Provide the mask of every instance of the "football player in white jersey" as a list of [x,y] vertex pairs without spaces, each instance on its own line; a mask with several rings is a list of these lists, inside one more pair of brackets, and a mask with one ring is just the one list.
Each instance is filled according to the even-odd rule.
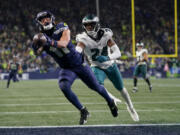
[[144,79],[147,83],[149,87],[150,92],[152,92],[152,86],[149,79],[147,75],[147,67],[148,57],[148,53],[147,49],[145,49],[143,48],[144,44],[142,43],[138,43],[136,44],[137,48],[136,54],[137,60],[137,64],[134,71],[134,85],[133,92],[137,92],[138,91],[137,84],[138,78],[137,80],[138,75],[140,75],[141,74]]
[[134,121],[139,121],[139,117],[135,109],[134,108],[128,92],[124,86],[121,74],[115,62],[115,60],[121,56],[121,53],[118,47],[115,42],[112,38],[113,34],[111,30],[107,28],[101,28],[99,23],[99,19],[97,16],[93,15],[88,15],[83,18],[82,22],[83,26],[85,32],[82,33],[77,35],[76,38],[77,43],[76,50],[81,53],[84,52],[84,53],[87,57],[87,58],[96,77],[98,81],[101,85],[104,85],[104,81],[106,77],[107,76],[114,86],[121,94],[125,101],[127,106],[127,109],[131,116]]

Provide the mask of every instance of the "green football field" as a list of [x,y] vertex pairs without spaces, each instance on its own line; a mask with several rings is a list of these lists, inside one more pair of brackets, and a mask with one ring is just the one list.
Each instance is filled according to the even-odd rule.
[[[121,104],[118,104],[119,111],[119,115],[117,118],[113,118],[105,101],[102,97],[95,92],[86,87],[80,80],[76,80],[72,87],[73,90],[78,96],[83,105],[87,107],[91,115],[86,125],[119,124],[165,124],[174,123],[172,124],[180,123],[180,79],[152,79],[153,91],[154,92],[150,93],[146,83],[141,79],[138,81],[138,85],[139,91],[136,93],[132,93],[131,90],[133,86],[133,79],[124,79],[124,83],[130,94],[131,98],[138,113],[140,118],[140,122],[134,122],[127,111],[123,100],[120,95],[120,94],[113,86],[110,81],[106,80],[105,83],[105,87],[114,95],[119,98],[123,101]],[[63,94],[60,90],[58,86],[57,80],[33,80],[29,81],[21,81],[17,83],[12,82],[9,89],[6,88],[6,81],[0,81],[0,126],[51,126],[74,125],[78,125],[80,115],[76,108],[69,103],[66,99]]]

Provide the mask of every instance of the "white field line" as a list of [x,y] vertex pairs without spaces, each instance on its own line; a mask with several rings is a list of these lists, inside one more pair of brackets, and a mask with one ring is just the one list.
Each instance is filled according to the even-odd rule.
[[[7,97],[9,96],[0,96],[0,101],[3,100],[7,101],[12,100],[20,101],[22,100],[26,100],[28,101],[35,100],[51,100],[51,99],[58,100],[56,99],[63,100],[67,98],[62,95],[58,96],[60,97],[53,97],[49,96],[51,97],[45,96],[40,97],[28,96],[22,96],[16,95],[18,96]],[[180,96],[176,96],[179,95],[180,95],[180,91],[178,92],[172,92],[168,93],[166,92],[158,93],[158,95],[153,95],[152,97],[151,93],[144,95],[140,96],[140,95],[137,94],[139,93],[133,93],[131,94],[131,98],[135,98],[136,100],[136,98],[141,99],[148,98],[152,99],[156,98],[160,99],[163,98],[161,99],[168,98],[179,98],[180,100]],[[100,96],[97,94],[89,94],[91,95],[83,94],[78,94],[76,95],[80,98],[78,99],[90,99],[94,98],[98,100]],[[117,96],[115,97],[121,98],[120,92],[119,94],[113,93],[112,94]],[[129,94],[131,93],[129,90]],[[161,95],[162,94],[164,95]]]
[[[180,87],[180,84],[169,84],[171,83],[167,84],[169,83],[164,84],[166,83],[161,84],[157,83],[152,83],[153,87]],[[145,85],[146,86],[147,85],[146,82],[141,82],[139,83],[137,84],[142,86]],[[125,85],[133,85],[133,83],[125,82]]]
[[82,128],[93,127],[91,128],[98,127],[108,127],[106,128],[111,127],[142,127],[146,126],[144,127],[161,126],[180,126],[180,123],[163,123],[165,124],[161,123],[163,124],[113,124],[97,125],[78,125],[62,126],[0,126],[0,128],[3,128],[1,129],[5,128],[12,129],[10,128],[16,129],[16,128],[20,129],[27,128],[31,129],[44,128]]
[[[79,111],[75,111],[71,110],[73,111],[42,111],[26,112],[0,112],[0,115],[14,115],[29,114],[53,114],[68,113],[79,113]],[[151,110],[135,110],[138,112],[180,112],[180,109],[153,109]],[[89,112],[97,113],[108,112],[109,114],[109,110],[89,110]],[[127,112],[127,110],[119,110],[119,112]]]
[[[2,98],[0,98],[0,101],[15,101],[13,100],[18,101],[34,101],[49,100],[64,100],[67,98],[63,97],[46,97],[42,98],[38,97],[37,98],[27,97],[20,98],[16,99],[18,98],[6,97],[6,98],[4,97]],[[151,99],[156,99],[154,98],[161,99],[168,99],[172,97],[169,96],[162,96],[164,97],[158,96],[152,96],[154,97],[150,96],[145,96],[139,97],[141,96],[137,97],[139,96],[133,97],[132,95],[132,100],[133,98],[138,99],[148,99],[146,98]],[[96,96],[93,96],[89,97],[80,97],[81,100],[86,99],[91,100],[95,98],[97,99],[95,100],[98,100]],[[173,99],[178,98],[180,99],[180,96],[173,96]]]
[[[60,95],[58,94],[53,96],[45,95],[38,95],[40,96],[34,95],[26,95],[8,96],[0,95],[0,100],[6,100],[4,99],[12,100],[10,99],[14,100],[29,99],[27,98],[36,99],[63,99],[63,98],[65,99],[64,95]],[[179,98],[180,96],[177,95],[180,95],[180,91],[177,90],[177,91],[168,90],[170,91],[164,90],[165,91],[161,90],[162,92],[163,93],[158,93],[158,97],[157,95],[149,96],[151,95],[145,96],[146,95],[140,96],[137,94],[139,93],[135,94],[137,93],[133,94],[135,93],[132,94],[137,96],[135,97],[138,98],[155,98],[153,97],[158,98],[167,98],[171,97],[169,95],[173,96],[173,98]],[[88,93],[89,92],[82,94],[82,91],[80,95],[80,93],[75,93],[81,98],[97,98],[97,96],[100,96],[96,93],[91,93],[89,96]],[[128,90],[130,94],[131,92],[130,88],[129,90]],[[121,95],[119,94],[118,94],[117,97]],[[167,95],[164,95],[165,93]],[[117,92],[116,89],[115,91]],[[160,94],[164,94],[162,95]],[[113,92],[112,93],[113,95]],[[167,93],[168,92],[170,93]]]
[[[154,86],[163,87],[180,87],[180,84],[175,83],[177,84],[171,84],[172,82],[167,83],[168,79],[160,79],[162,80],[166,80],[165,82],[161,82],[157,83],[157,81],[155,84],[153,81],[152,85]],[[133,85],[133,80],[134,79],[123,79],[126,80],[131,80],[132,82],[124,81],[124,84],[127,85]],[[137,83],[139,84],[137,85],[147,85],[145,81],[142,79],[138,79],[142,81]],[[44,80],[41,81],[53,81],[57,82],[57,79],[46,79]],[[105,80],[105,84],[108,83],[112,84],[109,80]],[[83,81],[75,80],[78,81],[74,83],[77,83],[81,82]],[[151,79],[153,80],[157,80],[158,81],[159,79]],[[180,79],[174,79],[175,80],[179,81]],[[173,79],[169,79],[171,82]],[[33,81],[38,81],[36,80],[30,80]],[[159,84],[159,83],[163,83],[164,84]],[[25,80],[24,82],[26,82]]]
[[[64,100],[67,98],[63,97],[59,97],[51,98],[53,97],[47,98],[49,97],[43,98],[37,98],[39,97],[35,98],[26,97],[22,98],[1,98],[0,101],[2,100],[3,101],[15,101],[13,100],[18,101],[35,101],[48,100]],[[84,97],[79,99],[88,99],[89,98],[89,99],[94,97],[87,97],[88,98]]]
[[[38,103],[32,104],[0,104],[0,107],[11,107],[16,106],[14,107],[19,106],[45,106],[60,105],[71,105],[71,103],[65,102],[61,103],[42,103],[36,104]],[[133,104],[179,104],[180,102],[180,101],[165,102],[161,102],[163,101],[159,102],[133,102]],[[94,103],[86,102],[82,104],[89,105],[99,105],[106,104],[106,102],[102,102]]]
[[[15,98],[15,100],[28,99],[28,98],[33,99],[65,99],[65,96],[63,95],[49,96],[43,95],[45,96],[41,95],[37,96],[36,94],[36,96],[30,95],[24,95],[10,96],[6,96],[0,95],[0,100],[4,100],[6,99],[10,100],[10,99],[14,100]],[[147,95],[139,96],[137,92],[137,95],[136,93],[134,94],[133,92],[132,96],[135,95],[136,95],[136,98],[155,98],[153,97],[158,98],[168,98],[170,97],[169,94],[173,96],[173,98],[180,98],[180,96],[177,96],[180,95],[180,91],[175,92],[169,91],[163,91],[162,93],[158,93],[158,95],[152,95],[154,96],[149,95],[145,96]],[[88,95],[89,93],[85,94],[82,94],[76,93],[78,97],[79,96],[81,98],[97,98],[99,95],[95,93],[91,93],[92,94]],[[166,93],[166,95],[162,95],[160,94],[165,94],[165,92],[169,92],[171,93]],[[117,95],[116,96],[118,97],[119,96],[121,97],[120,93]],[[115,93],[112,92],[112,94],[115,94]],[[130,89],[129,92],[130,93],[131,93]],[[177,94],[178,92],[178,95]]]

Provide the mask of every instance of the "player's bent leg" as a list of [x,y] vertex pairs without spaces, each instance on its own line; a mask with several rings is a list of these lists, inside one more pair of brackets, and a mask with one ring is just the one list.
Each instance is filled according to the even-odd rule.
[[19,80],[17,76],[17,73],[14,73],[13,80],[15,82],[19,82]]
[[100,85],[96,79],[96,78],[92,71],[88,65],[84,66],[82,66],[78,68],[80,69],[76,70],[76,72],[79,77],[90,89],[94,90],[99,93],[102,97],[104,97],[107,102],[113,116],[116,117],[118,116],[118,109],[114,101],[109,95],[103,86]]
[[67,99],[79,110],[80,110],[80,119],[79,124],[81,125],[86,123],[87,121],[87,119],[89,115],[89,113],[85,107],[83,107],[78,98],[75,94],[71,89],[71,86],[74,81],[76,78],[76,74],[73,72],[69,70],[61,69],[60,73],[59,74],[59,86],[62,91]]
[[144,79],[148,85],[149,87],[150,92],[152,92],[152,86],[150,82],[149,78],[144,78]]
[[12,77],[12,73],[9,73],[7,84],[7,88],[9,88],[10,82],[13,76]]
[[123,91],[122,89],[121,94],[125,101],[127,106],[127,109],[130,114],[130,115],[134,121],[139,121],[139,117],[132,103],[131,99],[127,90],[125,89],[127,88],[123,88]]
[[125,87],[124,89],[122,77],[120,72],[117,67],[116,64],[114,66],[105,71],[107,73],[108,77],[112,82],[115,87],[119,90],[126,103],[128,111],[129,110],[130,110],[130,114],[133,120],[135,121],[139,121],[139,117],[134,108],[130,97],[128,91],[126,89]]
[[16,82],[16,73],[13,73],[13,77],[12,78],[13,82]]
[[133,77],[134,86],[132,90],[132,92],[136,93],[138,90],[137,86],[137,82],[138,80],[136,76]]
[[104,87],[99,84],[96,78],[91,69],[88,65],[84,66],[80,66],[76,71],[76,73],[79,77],[90,89],[94,90],[104,97],[105,98],[107,102],[112,102],[112,100],[109,96],[107,92]]
[[106,77],[106,76],[105,72],[97,67],[91,67],[92,70],[96,78],[99,83],[99,84],[104,85],[104,81]]
[[87,119],[89,116],[90,115],[87,109],[81,105],[81,104],[77,97],[72,91],[70,87],[69,87],[70,85],[68,81],[64,81],[62,80],[59,84],[60,87],[62,91],[66,97],[76,108],[80,110],[80,119],[79,124],[82,125],[86,123],[87,123]]
[[116,64],[112,65],[114,66],[109,67],[109,68],[104,70],[108,77],[111,81],[113,83],[114,87],[120,91],[123,89],[123,82],[121,74]]
[[132,90],[133,93],[134,91],[134,93],[138,91],[137,84],[138,80],[137,76],[138,78],[138,76],[141,72],[140,69],[141,71],[140,67],[141,69],[140,65],[137,65],[135,68],[133,75],[133,80],[134,86]]
[[77,109],[81,110],[83,107],[75,94],[71,89],[71,83],[70,85],[69,81],[65,80],[61,80],[59,83],[59,86],[61,90],[65,96]]
[[[97,67],[91,67],[92,70],[95,76],[99,83],[100,84],[104,87],[104,81],[106,77],[106,73],[101,69]],[[105,88],[105,89],[109,95],[115,102],[116,103],[121,103],[121,100],[117,98],[113,95]]]
[[152,86],[148,77],[147,72],[147,65],[142,65],[141,69],[142,75],[147,84],[148,84],[150,92],[152,92]]

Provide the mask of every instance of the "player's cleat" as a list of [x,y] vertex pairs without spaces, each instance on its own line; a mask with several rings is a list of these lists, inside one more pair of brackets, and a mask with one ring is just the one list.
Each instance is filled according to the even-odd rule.
[[130,108],[127,104],[127,109],[131,117],[134,121],[139,121],[139,117],[135,109],[134,108]]
[[118,115],[118,109],[115,101],[113,99],[113,102],[109,103],[108,104],[109,107],[113,116],[113,117],[117,117]]
[[133,93],[136,93],[138,91],[137,87],[134,87],[132,90]]
[[87,119],[90,115],[87,109],[86,108],[85,106],[84,108],[80,110],[80,115],[81,115],[80,119],[79,124],[82,125],[86,123],[87,123]]
[[152,92],[152,85],[150,85],[149,88],[150,92]]

